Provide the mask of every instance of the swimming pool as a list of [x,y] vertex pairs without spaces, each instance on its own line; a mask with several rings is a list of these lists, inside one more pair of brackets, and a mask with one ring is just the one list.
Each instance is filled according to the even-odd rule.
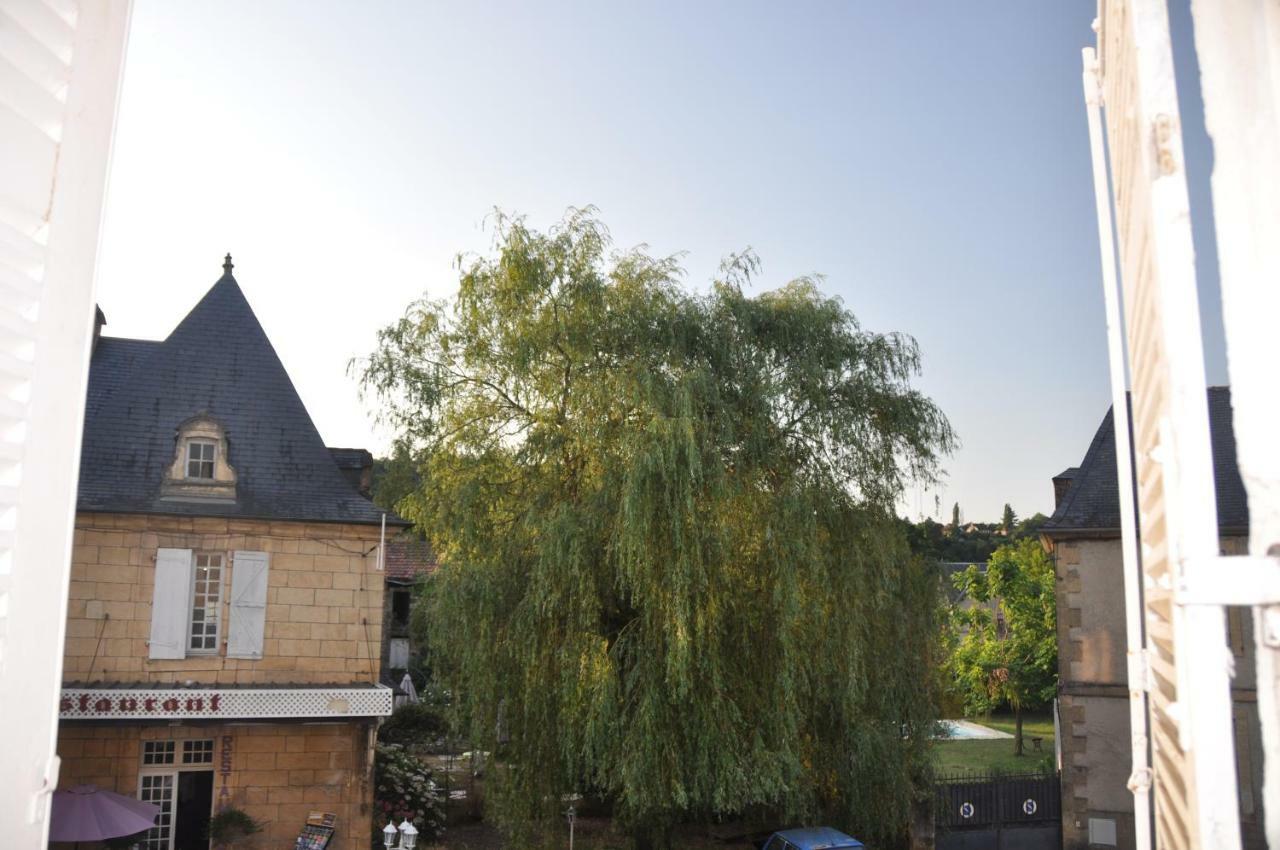
[[939,725],[939,730],[935,738],[941,740],[977,740],[1012,739],[1013,735],[966,720],[940,720]]

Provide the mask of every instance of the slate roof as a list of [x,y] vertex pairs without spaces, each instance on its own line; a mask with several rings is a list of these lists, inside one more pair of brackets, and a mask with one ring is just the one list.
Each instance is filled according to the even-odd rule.
[[411,582],[420,575],[429,575],[438,568],[438,562],[432,546],[428,542],[411,538],[395,538],[387,541],[384,566],[386,581]]
[[[280,360],[227,265],[226,272],[163,342],[101,337],[91,359],[77,508],[82,511],[172,514],[379,524],[383,512],[352,488],[322,440]],[[235,504],[197,503],[158,499],[165,472],[174,459],[178,425],[198,414],[210,415],[227,430],[228,461],[238,475]],[[402,519],[388,514],[388,524],[406,525]]]
[[[1052,517],[1042,527],[1043,532],[1096,530],[1118,533],[1120,524],[1116,453],[1112,410],[1108,409],[1068,490]],[[1248,514],[1245,490],[1237,466],[1229,387],[1210,387],[1208,391],[1208,407],[1219,527],[1221,531],[1242,532],[1248,528]]]

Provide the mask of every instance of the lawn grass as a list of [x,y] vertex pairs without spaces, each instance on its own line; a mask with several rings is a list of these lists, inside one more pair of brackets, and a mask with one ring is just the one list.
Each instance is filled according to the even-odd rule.
[[[950,740],[937,742],[935,746],[936,769],[939,774],[951,774],[965,772],[986,772],[1019,773],[1053,769],[1054,747],[1054,734],[1052,714],[1026,714],[1023,720],[1024,742],[1024,756],[1014,756],[1015,741],[1011,739],[983,740]],[[976,722],[1010,734],[1014,734],[1015,724],[1013,716],[1008,714],[997,714],[987,718],[970,718]],[[1032,737],[1042,737],[1041,752],[1033,750]]]

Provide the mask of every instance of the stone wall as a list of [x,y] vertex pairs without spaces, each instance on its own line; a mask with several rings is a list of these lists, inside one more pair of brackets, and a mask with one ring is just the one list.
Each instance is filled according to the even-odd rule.
[[[379,679],[383,607],[383,576],[374,569],[379,529],[373,526],[110,514],[78,513],[71,576],[63,679],[67,681],[150,682],[195,681],[220,684],[325,683],[375,682]],[[156,550],[163,547],[226,553],[229,567],[223,581],[222,624],[219,653],[172,660],[148,659]],[[225,644],[234,549],[269,552],[269,580],[262,660],[227,658]]]
[[[1118,848],[1134,848],[1133,797],[1126,787],[1131,764],[1124,579],[1121,546],[1118,538],[1067,538],[1048,541],[1056,564],[1059,667],[1059,718],[1061,722],[1063,849],[1089,848],[1089,820],[1114,821]],[[1260,821],[1253,802],[1260,790],[1261,773],[1253,766],[1257,759],[1256,711],[1247,708],[1256,699],[1252,655],[1252,625],[1248,610],[1234,608],[1228,610],[1228,626],[1224,641],[1234,653],[1236,670],[1232,693],[1237,705],[1237,759],[1240,770],[1241,812],[1247,847],[1262,847],[1249,838]],[[1244,552],[1245,538],[1223,538],[1222,549],[1226,555]]]
[[228,804],[242,809],[266,827],[255,839],[235,845],[246,850],[289,847],[312,811],[336,813],[338,829],[332,846],[337,850],[362,850],[370,846],[372,831],[371,801],[373,720],[332,723],[209,724],[185,723],[181,726],[116,724],[64,723],[60,726],[57,750],[62,762],[59,788],[88,783],[132,797],[137,797],[144,741],[160,740],[213,739],[214,810]]

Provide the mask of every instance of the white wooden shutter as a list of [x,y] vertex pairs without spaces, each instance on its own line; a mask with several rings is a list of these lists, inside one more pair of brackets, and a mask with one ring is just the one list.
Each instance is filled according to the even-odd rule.
[[[1280,106],[1280,5],[1249,0],[1195,0],[1191,3],[1207,130],[1213,142],[1212,190],[1226,347],[1237,461],[1248,499],[1250,549],[1261,575],[1274,577],[1280,566],[1272,548],[1280,539],[1280,443],[1276,439],[1276,423],[1280,421],[1280,395],[1276,391],[1276,317],[1280,315]],[[1272,636],[1277,598],[1265,595],[1264,583],[1246,580],[1240,583],[1253,593],[1257,708],[1261,723],[1263,777],[1261,799],[1255,799],[1246,774],[1242,775],[1240,796],[1265,814],[1267,845],[1280,849],[1280,649]]]
[[404,669],[408,667],[409,655],[409,641],[405,638],[394,638],[389,641],[389,650],[388,667],[394,669]]
[[22,697],[0,699],[0,785],[6,792],[0,802],[5,847],[45,847],[50,796],[59,775],[55,748],[82,419],[93,316],[93,276],[130,2],[75,2],[71,0],[0,0],[0,693]]
[[1186,591],[1199,563],[1218,571],[1219,545],[1201,330],[1180,121],[1166,0],[1108,0],[1100,6],[1099,43],[1103,84],[1132,388],[1132,422],[1144,589],[1156,846],[1164,850],[1239,850],[1241,843],[1232,737],[1231,658],[1226,642],[1226,623],[1221,601],[1191,599]]
[[192,587],[192,551],[188,549],[159,548],[157,552],[152,609],[152,619],[149,657],[153,659],[183,659],[186,654]]
[[253,551],[236,551],[234,555],[232,577],[231,605],[229,625],[228,657],[262,659],[268,580],[269,560],[267,552]]

